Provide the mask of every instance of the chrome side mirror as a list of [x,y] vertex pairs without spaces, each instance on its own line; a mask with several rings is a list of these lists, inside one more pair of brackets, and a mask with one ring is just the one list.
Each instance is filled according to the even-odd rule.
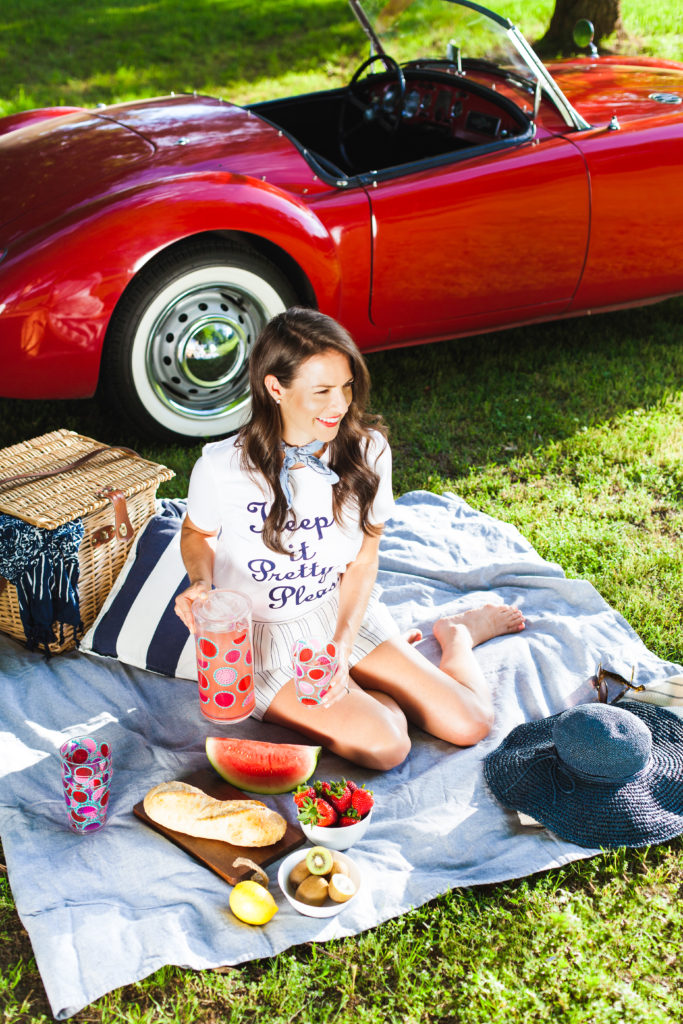
[[599,54],[594,42],[595,31],[593,23],[587,19],[581,19],[576,22],[572,33],[574,44],[580,49],[588,49],[589,53],[591,57],[597,57]]

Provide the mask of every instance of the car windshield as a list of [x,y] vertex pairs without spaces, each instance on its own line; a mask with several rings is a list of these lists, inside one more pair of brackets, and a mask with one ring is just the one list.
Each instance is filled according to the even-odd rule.
[[366,29],[371,28],[381,49],[400,63],[429,58],[469,64],[485,61],[496,65],[500,70],[521,78],[532,87],[536,82],[537,70],[531,67],[523,55],[528,47],[509,20],[466,0],[350,0],[352,7]]

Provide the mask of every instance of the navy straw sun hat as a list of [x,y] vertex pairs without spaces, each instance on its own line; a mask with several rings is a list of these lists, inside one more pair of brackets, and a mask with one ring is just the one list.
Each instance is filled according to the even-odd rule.
[[683,720],[663,708],[638,701],[623,701],[617,706],[599,703],[580,705],[545,719],[518,725],[484,761],[484,776],[495,797],[506,806],[531,816],[561,838],[585,847],[598,848],[637,847],[661,843],[683,833]]

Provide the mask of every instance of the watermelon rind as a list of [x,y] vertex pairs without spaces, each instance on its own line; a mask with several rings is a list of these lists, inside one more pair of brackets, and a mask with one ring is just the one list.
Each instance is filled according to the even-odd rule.
[[311,745],[280,743],[225,737],[208,737],[206,741],[206,752],[209,762],[220,776],[235,787],[251,793],[274,795],[291,791],[308,780],[315,770],[321,747]]

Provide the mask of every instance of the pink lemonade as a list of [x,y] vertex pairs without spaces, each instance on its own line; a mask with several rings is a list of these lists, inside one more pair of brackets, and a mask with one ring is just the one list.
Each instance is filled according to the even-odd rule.
[[254,709],[253,660],[250,631],[247,624],[231,630],[215,632],[204,629],[196,635],[196,649],[200,708],[204,716],[213,721],[222,722],[238,722],[248,717]]

